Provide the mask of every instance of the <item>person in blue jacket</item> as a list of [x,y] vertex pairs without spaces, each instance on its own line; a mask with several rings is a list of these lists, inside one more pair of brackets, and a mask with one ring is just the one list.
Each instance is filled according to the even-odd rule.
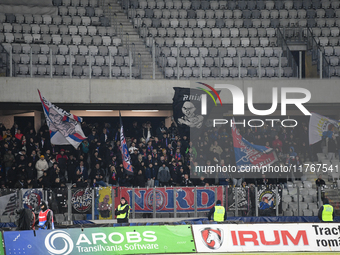
[[272,216],[273,212],[274,204],[274,198],[271,198],[269,202],[269,200],[268,197],[264,197],[262,202],[260,202],[260,213],[259,211],[260,216]]

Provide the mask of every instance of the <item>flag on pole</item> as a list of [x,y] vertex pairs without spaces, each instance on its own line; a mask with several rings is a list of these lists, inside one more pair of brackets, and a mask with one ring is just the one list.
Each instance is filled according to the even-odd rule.
[[276,155],[273,149],[265,146],[256,145],[252,144],[242,137],[236,128],[235,123],[232,126],[232,132],[234,148],[235,156],[237,167],[239,170],[241,167],[254,166],[261,167],[270,165],[277,161]]
[[[201,87],[191,88],[187,88],[175,87],[173,88],[175,92],[173,99],[173,113],[174,121],[176,122],[178,130],[180,136],[183,137],[183,135],[190,136],[192,141],[192,135],[199,136],[205,131],[205,127],[204,122],[206,125],[208,117],[212,110],[217,104],[216,102],[218,98],[222,106],[222,102],[219,96],[220,91],[216,91],[213,87],[205,83],[197,82]],[[203,111],[204,106],[203,102],[206,102],[205,107],[205,112],[203,115],[204,109]],[[191,135],[189,131],[193,131]],[[206,90],[209,88],[211,90]]]
[[133,175],[133,170],[132,166],[130,162],[131,162],[129,153],[128,148],[126,142],[126,138],[125,140],[123,125],[121,115],[120,116],[120,122],[121,130],[120,134],[121,144],[121,152],[122,156],[123,166],[127,173],[127,174],[132,175]]
[[334,133],[338,133],[339,125],[339,121],[334,120],[319,114],[313,112],[310,117],[309,126],[309,144],[311,145],[321,141],[323,136],[330,137],[332,137],[333,132]]
[[50,139],[52,144],[57,145],[67,145],[72,144],[76,149],[82,141],[86,139],[81,127],[82,118],[65,111],[62,109],[56,106],[44,98],[41,94],[39,90],[38,91],[39,94],[46,120],[48,126],[50,131]]

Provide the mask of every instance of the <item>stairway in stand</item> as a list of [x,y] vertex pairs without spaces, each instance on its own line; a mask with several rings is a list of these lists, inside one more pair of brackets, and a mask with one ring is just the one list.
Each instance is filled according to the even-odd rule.
[[[141,79],[153,79],[153,72],[152,57],[150,49],[146,47],[143,39],[139,35],[137,29],[134,28],[131,20],[128,19],[127,15],[124,11],[119,3],[115,0],[102,0],[102,6],[105,16],[111,20],[111,26],[117,28],[117,34],[122,40],[124,45],[128,44],[130,49],[134,52],[135,56],[135,64],[137,67],[140,62],[141,64]],[[155,79],[163,79],[164,75],[159,70],[156,63],[155,68]]]

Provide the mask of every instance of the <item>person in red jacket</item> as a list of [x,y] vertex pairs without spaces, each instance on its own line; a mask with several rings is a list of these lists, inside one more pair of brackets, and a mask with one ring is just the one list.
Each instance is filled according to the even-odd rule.
[[48,202],[46,201],[42,201],[40,206],[41,210],[39,213],[38,223],[39,229],[54,229],[53,211],[48,208]]
[[23,136],[23,134],[22,134],[20,129],[18,129],[16,135],[15,133],[15,137],[18,141],[22,141],[21,140]]
[[65,155],[65,150],[63,149],[61,149],[59,154],[56,156],[56,160],[61,170],[61,173],[64,174],[66,170],[68,162],[68,158],[66,154]]
[[279,140],[279,138],[276,134],[275,139],[272,143],[273,149],[274,149],[278,148],[281,153],[282,151],[282,142],[283,141]]

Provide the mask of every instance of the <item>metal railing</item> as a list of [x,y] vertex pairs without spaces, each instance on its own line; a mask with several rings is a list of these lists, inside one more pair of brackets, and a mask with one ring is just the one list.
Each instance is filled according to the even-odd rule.
[[12,77],[16,76],[16,71],[17,69],[15,63],[13,59],[12,51],[12,47],[10,44],[8,49],[3,46],[3,44],[0,44],[0,76]]
[[286,41],[293,42],[299,44],[301,44],[299,43],[305,44],[306,40],[306,32],[307,28],[305,27],[298,27],[290,28],[292,27],[286,28],[288,27],[284,27],[280,29],[281,32]]
[[293,77],[298,77],[299,69],[298,71],[298,66],[293,56],[293,55],[288,46],[285,38],[283,33],[282,33],[281,29],[277,29],[276,36],[277,34],[277,40],[278,46],[282,48],[282,56],[287,58],[288,62],[288,64],[292,69],[293,73]]
[[[194,74],[196,78],[205,78],[210,75],[221,78],[228,77],[238,78],[240,79],[246,77],[258,78],[262,78],[265,74],[265,67],[262,66],[263,63],[262,56],[264,56],[264,51],[258,51],[256,57],[257,55],[258,64],[254,65],[245,66],[242,61],[243,59],[239,53],[240,52],[236,52],[235,56],[230,57],[234,59],[237,58],[236,65],[228,66],[226,64],[222,65],[222,58],[230,56],[223,55],[219,49],[217,52],[217,56],[214,57],[215,61],[216,66],[209,67],[204,64],[203,56],[201,51],[198,52],[197,60],[195,64],[189,67],[194,67],[198,68],[198,73]],[[189,78],[182,72],[181,73],[182,67],[188,67],[188,65],[181,64],[181,59],[184,58],[180,53],[181,48],[178,44],[176,51],[169,54],[170,57],[174,57],[176,60],[176,65],[169,65],[167,58],[162,51],[162,46],[157,45],[154,38],[148,36],[147,41],[147,46],[149,43],[150,51],[155,55],[154,59],[167,79],[166,73],[166,69],[171,66],[174,70],[173,78],[178,79],[181,77]],[[279,61],[277,69],[278,72],[273,75],[279,78],[283,77],[283,65],[282,52],[278,52],[278,59]],[[291,53],[288,48],[288,51],[286,50],[284,57],[288,57],[291,62],[292,58]],[[208,71],[208,68],[210,72],[214,69],[218,71],[212,75],[210,73],[208,75],[203,71]],[[233,74],[229,73],[229,68],[235,67],[237,71]],[[249,74],[247,69],[253,69],[256,74]],[[296,72],[293,71],[293,77],[296,77]],[[292,66],[296,69],[296,64]],[[227,69],[227,73],[222,72]],[[152,49],[155,47],[155,50]]]
[[299,27],[295,28],[284,28],[278,29],[278,42],[285,45],[287,41],[297,44],[305,44],[307,47],[307,53],[312,56],[312,65],[316,65],[320,78],[330,78],[331,74],[331,68],[330,64],[328,60],[325,56],[323,47],[320,46],[313,35],[311,28],[307,27]]
[[[1,222],[7,222],[14,215],[16,210],[25,207],[39,212],[39,201],[47,200],[56,217],[64,214],[63,221],[69,221],[80,219],[87,220],[106,219],[114,219],[114,210],[117,206],[122,196],[126,196],[131,207],[130,218],[134,219],[143,217],[160,218],[205,217],[217,200],[221,200],[223,206],[225,206],[228,217],[287,216],[304,216],[316,214],[314,209],[318,209],[322,204],[324,190],[320,186],[317,190],[310,188],[304,188],[298,185],[288,189],[283,185],[267,185],[257,186],[252,185],[244,187],[222,186],[196,187],[165,187],[129,188],[111,187],[101,192],[102,187],[96,188],[74,188],[38,189],[0,190],[0,199],[4,205],[0,218]],[[202,193],[208,197],[208,201],[202,200]],[[108,200],[103,207],[104,196]],[[306,212],[309,208],[310,213]]]
[[317,65],[318,70],[320,79],[325,78],[330,78],[330,66],[329,62],[326,58],[324,53],[324,49],[321,47],[319,45],[315,39],[315,37],[313,36],[311,28],[307,28],[306,30],[307,46],[307,51],[311,53],[313,63],[316,63]]
[[[75,72],[75,56],[70,52],[64,55],[65,60],[63,65],[57,64],[57,59],[53,52],[52,48],[49,49],[49,54],[45,55],[48,59],[46,63],[38,63],[42,66],[46,67],[46,73],[40,73],[36,76],[38,72],[37,63],[33,63],[33,53],[31,49],[28,55],[29,59],[27,65],[18,63],[13,60],[12,47],[5,49],[1,43],[0,45],[1,58],[0,65],[0,71],[2,70],[3,74],[1,75],[8,77],[16,76],[20,71],[19,65],[27,67],[29,69],[24,70],[22,74],[32,77],[37,77],[48,74],[51,79],[56,75],[60,76],[60,73],[73,79],[76,76],[86,76],[90,79],[97,75],[103,76],[107,74],[107,78],[111,78],[114,76],[113,71],[114,63],[113,59],[115,55],[110,49],[107,56],[102,56],[105,62],[105,58],[109,58],[109,62],[104,65],[99,65],[101,69],[107,68],[109,73],[96,72],[95,57],[95,52],[92,53],[90,48],[86,55],[80,55],[85,57],[86,64],[80,66],[82,69],[81,74]],[[129,67],[129,74],[123,73],[121,74],[131,79],[133,77],[140,78],[140,72],[135,71],[140,69],[141,61],[136,61],[135,45],[131,45],[127,36],[124,41],[123,45],[116,48],[124,47],[123,51],[128,51],[121,57],[125,57],[125,65],[121,67]]]

